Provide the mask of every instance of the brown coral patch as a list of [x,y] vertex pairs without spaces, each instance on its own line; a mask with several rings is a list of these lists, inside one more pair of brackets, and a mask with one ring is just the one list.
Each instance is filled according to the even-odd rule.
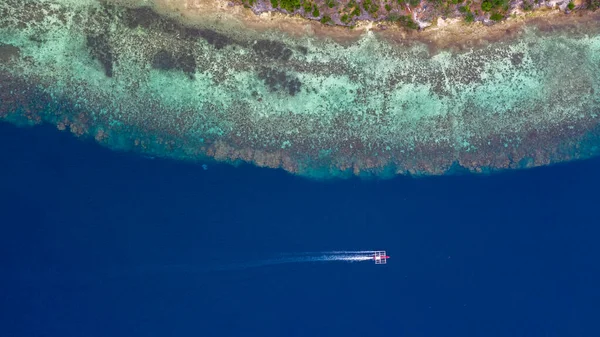
[[4,44],[0,42],[0,63],[6,63],[12,60],[17,59],[20,57],[20,48],[13,46],[9,44]]

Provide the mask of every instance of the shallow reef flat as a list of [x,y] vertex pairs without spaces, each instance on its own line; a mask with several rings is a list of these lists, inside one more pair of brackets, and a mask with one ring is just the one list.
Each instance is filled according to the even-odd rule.
[[250,9],[217,1],[178,1],[137,2],[82,0],[0,0],[0,118],[18,124],[52,123],[79,136],[89,135],[109,147],[189,160],[213,159],[232,163],[247,162],[314,177],[414,174],[441,174],[459,169],[478,172],[510,168],[525,168],[593,156],[598,152],[600,112],[600,41],[598,13],[588,12],[572,16],[544,13],[491,26],[454,24],[413,32],[400,27],[383,29],[367,24],[352,29],[333,27],[277,14],[255,15]]

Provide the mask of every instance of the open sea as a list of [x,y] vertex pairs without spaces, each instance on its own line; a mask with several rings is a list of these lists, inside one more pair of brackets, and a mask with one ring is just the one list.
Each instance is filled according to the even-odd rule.
[[[493,174],[418,178],[400,177],[389,180],[334,180],[321,182],[293,176],[284,171],[251,167],[182,162],[113,151],[49,127],[19,128],[0,122],[0,336],[110,337],[157,336],[396,336],[419,337],[600,336],[600,244],[600,160],[596,159],[534,169]],[[385,250],[391,256],[387,264],[336,261],[274,264],[252,267],[261,261],[306,253],[344,250]]]

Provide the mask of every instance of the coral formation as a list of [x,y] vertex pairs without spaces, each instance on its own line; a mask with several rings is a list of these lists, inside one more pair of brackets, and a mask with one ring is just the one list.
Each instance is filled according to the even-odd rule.
[[244,161],[310,176],[353,175],[440,174],[460,167],[477,173],[494,169],[529,167],[596,155],[600,104],[600,37],[595,16],[581,17],[578,25],[527,25],[518,29],[509,39],[459,48],[435,48],[417,39],[409,43],[397,43],[394,37],[367,31],[348,44],[307,34],[300,37],[273,30],[240,29],[228,22],[188,25],[155,9],[89,0],[2,0],[0,7],[0,31],[0,118],[18,123],[50,122],[77,135],[87,135],[111,147],[187,159],[213,158],[230,162]]

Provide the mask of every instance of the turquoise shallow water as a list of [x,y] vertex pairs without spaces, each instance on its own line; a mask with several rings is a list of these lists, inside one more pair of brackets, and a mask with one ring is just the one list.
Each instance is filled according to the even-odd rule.
[[434,55],[424,45],[396,46],[370,33],[348,46],[309,37],[292,39],[281,33],[232,30],[225,27],[185,27],[146,8],[136,10],[104,5],[92,0],[73,3],[65,0],[25,1],[2,0],[0,8],[11,15],[0,18],[0,41],[6,54],[12,48],[10,61],[0,66],[3,76],[0,115],[10,120],[46,121],[80,135],[90,135],[113,148],[134,149],[156,155],[196,160],[208,157],[227,162],[248,161],[260,166],[279,167],[291,172],[318,177],[353,175],[440,174],[459,168],[480,172],[496,169],[538,166],[593,155],[599,115],[600,37],[596,33],[572,35],[559,31],[544,34],[531,26],[513,41],[495,43],[465,52],[437,51]]

